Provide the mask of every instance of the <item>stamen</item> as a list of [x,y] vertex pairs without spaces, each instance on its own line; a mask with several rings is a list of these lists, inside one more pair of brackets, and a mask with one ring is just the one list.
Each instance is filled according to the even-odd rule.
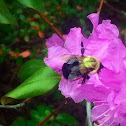
[[81,50],[82,58],[84,55],[84,50],[85,52],[82,40],[81,42]]

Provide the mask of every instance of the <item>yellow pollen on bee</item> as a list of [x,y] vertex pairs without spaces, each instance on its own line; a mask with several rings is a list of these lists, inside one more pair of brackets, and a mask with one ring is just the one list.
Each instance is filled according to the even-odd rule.
[[94,68],[96,64],[96,62],[93,57],[89,56],[83,59],[83,64],[86,66],[84,67],[90,68]]

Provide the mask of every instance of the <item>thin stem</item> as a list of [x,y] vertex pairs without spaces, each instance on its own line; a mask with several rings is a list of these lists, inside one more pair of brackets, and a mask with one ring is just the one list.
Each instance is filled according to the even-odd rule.
[[32,98],[27,98],[21,103],[24,103],[30,100]]
[[87,102],[86,103],[86,108],[87,116],[88,126],[93,126],[91,122],[90,121],[91,109],[91,103]]
[[104,0],[101,0],[97,14],[98,13],[100,15],[101,10],[103,6]]
[[49,26],[54,30],[63,41],[65,41],[65,39],[62,34],[58,31],[58,29],[54,26],[53,25],[41,12],[37,11],[37,12],[40,16],[41,17],[42,17]]
[[[97,10],[97,14],[99,14],[99,16],[101,11],[104,1],[105,0],[101,0],[98,11]],[[94,32],[94,28],[93,27],[92,34]]]
[[59,106],[54,110],[44,119],[36,126],[41,126],[52,116],[57,112],[66,104],[67,104],[67,100],[65,103]]
[[7,108],[16,109],[20,107],[22,107],[26,104],[24,103],[28,101],[32,98],[28,98],[26,99],[21,103],[14,105],[0,105],[0,108]]
[[24,103],[19,103],[21,104],[11,105],[0,105],[0,108],[7,108],[16,109],[20,107],[22,107],[26,104]]

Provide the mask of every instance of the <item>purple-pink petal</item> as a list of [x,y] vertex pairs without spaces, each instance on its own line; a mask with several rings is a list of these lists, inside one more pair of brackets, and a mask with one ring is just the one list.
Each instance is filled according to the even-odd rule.
[[103,20],[102,23],[97,26],[96,30],[98,37],[98,38],[103,39],[109,39],[107,40],[112,39],[113,39],[119,36],[119,31],[116,25],[112,24],[111,25],[111,20]]
[[101,119],[105,117],[104,116],[110,112],[110,111],[109,107],[107,103],[103,103],[94,107],[93,108],[91,112],[91,122],[93,122]]
[[68,49],[68,52],[74,55],[81,55],[81,44],[82,38],[83,36],[81,32],[81,28],[75,28],[77,27],[73,28],[72,28],[69,33],[66,37],[66,40],[64,46],[67,51]]
[[59,46],[53,46],[49,48],[48,49],[48,58],[45,57],[44,60],[45,64],[50,67],[55,71],[61,74],[62,74],[62,71],[61,70],[64,63],[61,59],[60,61],[60,57],[63,55],[68,53],[69,52],[65,49]]
[[120,73],[116,73],[113,71],[109,69],[105,68],[101,69],[101,72],[99,74],[99,78],[102,84],[103,84],[107,87],[111,88],[111,90],[118,92],[119,91],[121,86],[123,82],[124,77],[125,75]]
[[87,16],[89,18],[93,25],[94,30],[98,24],[99,20],[99,14],[95,13],[93,13]]
[[[90,81],[90,79],[85,83],[87,84],[81,84],[82,80],[82,79],[75,80],[73,81],[69,81],[67,80],[62,76],[61,80],[59,84],[59,89],[63,95],[67,98],[69,97],[73,99],[76,103],[83,101],[84,99],[88,101],[88,102],[104,100],[107,100],[107,97],[105,96],[108,96],[110,92],[111,91],[105,88],[105,87],[101,85],[97,87],[94,87],[94,83],[95,81]],[[97,81],[99,80],[95,80]]]
[[63,95],[67,98],[71,98],[77,103],[83,100],[84,100],[82,96],[80,95],[79,97],[79,92],[78,87],[79,87],[82,85],[78,83],[80,83],[80,79],[73,81],[69,81],[67,80],[62,76],[61,80],[59,84],[59,89]]
[[58,35],[54,33],[49,39],[46,39],[46,44],[47,48],[49,48],[53,46],[61,46],[62,47],[63,45],[63,41]]
[[120,90],[117,95],[115,99],[115,103],[119,105],[120,105],[120,111],[124,113],[126,113],[126,82],[124,83],[122,84],[124,85],[122,85]]
[[85,84],[81,86],[77,89],[79,92],[79,96],[84,97],[82,98],[89,102],[98,101],[105,101],[107,97],[105,96],[109,96],[107,95],[111,92],[110,91],[106,89],[106,88],[102,86],[96,87],[94,87],[94,84]]
[[105,41],[103,42],[100,41],[102,40],[95,39],[97,40],[93,39],[89,39],[89,43],[87,46],[86,44],[85,51],[84,55],[87,56],[92,56],[96,57],[99,61],[101,61],[105,58],[106,58],[107,53],[106,49],[107,50],[109,43]]

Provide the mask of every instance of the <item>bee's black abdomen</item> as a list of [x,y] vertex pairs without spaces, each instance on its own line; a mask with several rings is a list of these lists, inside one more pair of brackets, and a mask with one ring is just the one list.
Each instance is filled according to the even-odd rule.
[[71,69],[69,68],[71,68],[69,64],[65,63],[64,63],[62,68],[63,74],[66,79],[68,79],[69,74],[71,73]]
[[64,63],[62,69],[63,75],[66,79],[70,80],[75,78],[81,75],[80,71],[79,62],[76,57],[70,59],[66,62],[68,63]]

